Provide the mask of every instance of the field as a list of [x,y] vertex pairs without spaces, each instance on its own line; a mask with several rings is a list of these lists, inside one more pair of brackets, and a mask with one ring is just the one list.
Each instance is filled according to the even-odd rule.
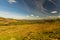
[[8,19],[0,18],[0,40],[60,40],[60,19],[56,19],[52,20],[53,19],[49,20],[22,20]]

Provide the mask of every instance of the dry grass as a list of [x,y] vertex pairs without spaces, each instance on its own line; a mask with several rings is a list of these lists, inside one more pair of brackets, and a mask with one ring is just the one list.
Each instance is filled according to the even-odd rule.
[[[6,21],[3,21],[1,20],[1,22],[3,22],[2,25],[0,25],[0,40],[60,40],[60,22],[59,21],[55,21],[55,22],[52,21],[52,22],[51,21],[48,21],[48,22],[44,21],[44,22],[38,21],[37,23],[36,21],[16,21],[16,20],[12,20],[12,21],[10,20],[10,22],[6,20]],[[4,24],[4,23],[9,22],[7,24]],[[12,23],[9,23],[12,22]],[[16,21],[16,22],[15,21]],[[23,22],[23,23],[22,23]],[[32,23],[31,23],[32,22]],[[3,24],[4,24],[4,25]]]
[[[24,40],[24,37],[28,37],[29,35],[32,35],[30,33],[33,33],[33,36],[35,34],[36,35],[39,35],[35,33],[43,33],[43,32],[50,32],[56,29],[60,28],[59,24],[25,24],[25,25],[11,25],[11,26],[0,26],[0,38],[2,40],[6,39],[6,40],[10,40],[11,38],[17,38],[13,40]],[[44,34],[41,34],[42,37]],[[29,40],[29,39],[25,39],[25,40]],[[40,40],[39,38],[38,40]],[[43,38],[42,40],[44,40]],[[40,35],[40,34],[39,34]],[[22,38],[21,38],[22,37]],[[33,39],[32,40],[33,40]],[[37,40],[37,39],[36,39]]]

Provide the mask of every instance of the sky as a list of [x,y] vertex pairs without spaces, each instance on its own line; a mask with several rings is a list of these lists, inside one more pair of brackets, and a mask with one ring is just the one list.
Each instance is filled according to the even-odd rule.
[[60,0],[0,0],[0,17],[10,18],[19,19],[38,19],[48,17],[55,16],[59,16],[60,18]]

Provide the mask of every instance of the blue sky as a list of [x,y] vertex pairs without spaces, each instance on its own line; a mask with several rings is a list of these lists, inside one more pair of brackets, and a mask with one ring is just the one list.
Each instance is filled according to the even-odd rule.
[[0,17],[10,18],[21,19],[36,19],[44,17],[55,16],[60,16],[60,7],[59,3],[60,5],[60,0],[0,0]]

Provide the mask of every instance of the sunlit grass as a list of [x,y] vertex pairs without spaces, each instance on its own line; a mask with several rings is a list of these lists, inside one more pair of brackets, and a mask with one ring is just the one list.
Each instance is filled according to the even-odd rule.
[[57,20],[42,20],[44,21],[40,20],[37,20],[33,21],[35,20],[29,21],[30,20],[25,21],[27,20],[22,21],[10,22],[7,23],[5,22],[0,23],[0,40],[60,40],[60,19],[55,19]]

